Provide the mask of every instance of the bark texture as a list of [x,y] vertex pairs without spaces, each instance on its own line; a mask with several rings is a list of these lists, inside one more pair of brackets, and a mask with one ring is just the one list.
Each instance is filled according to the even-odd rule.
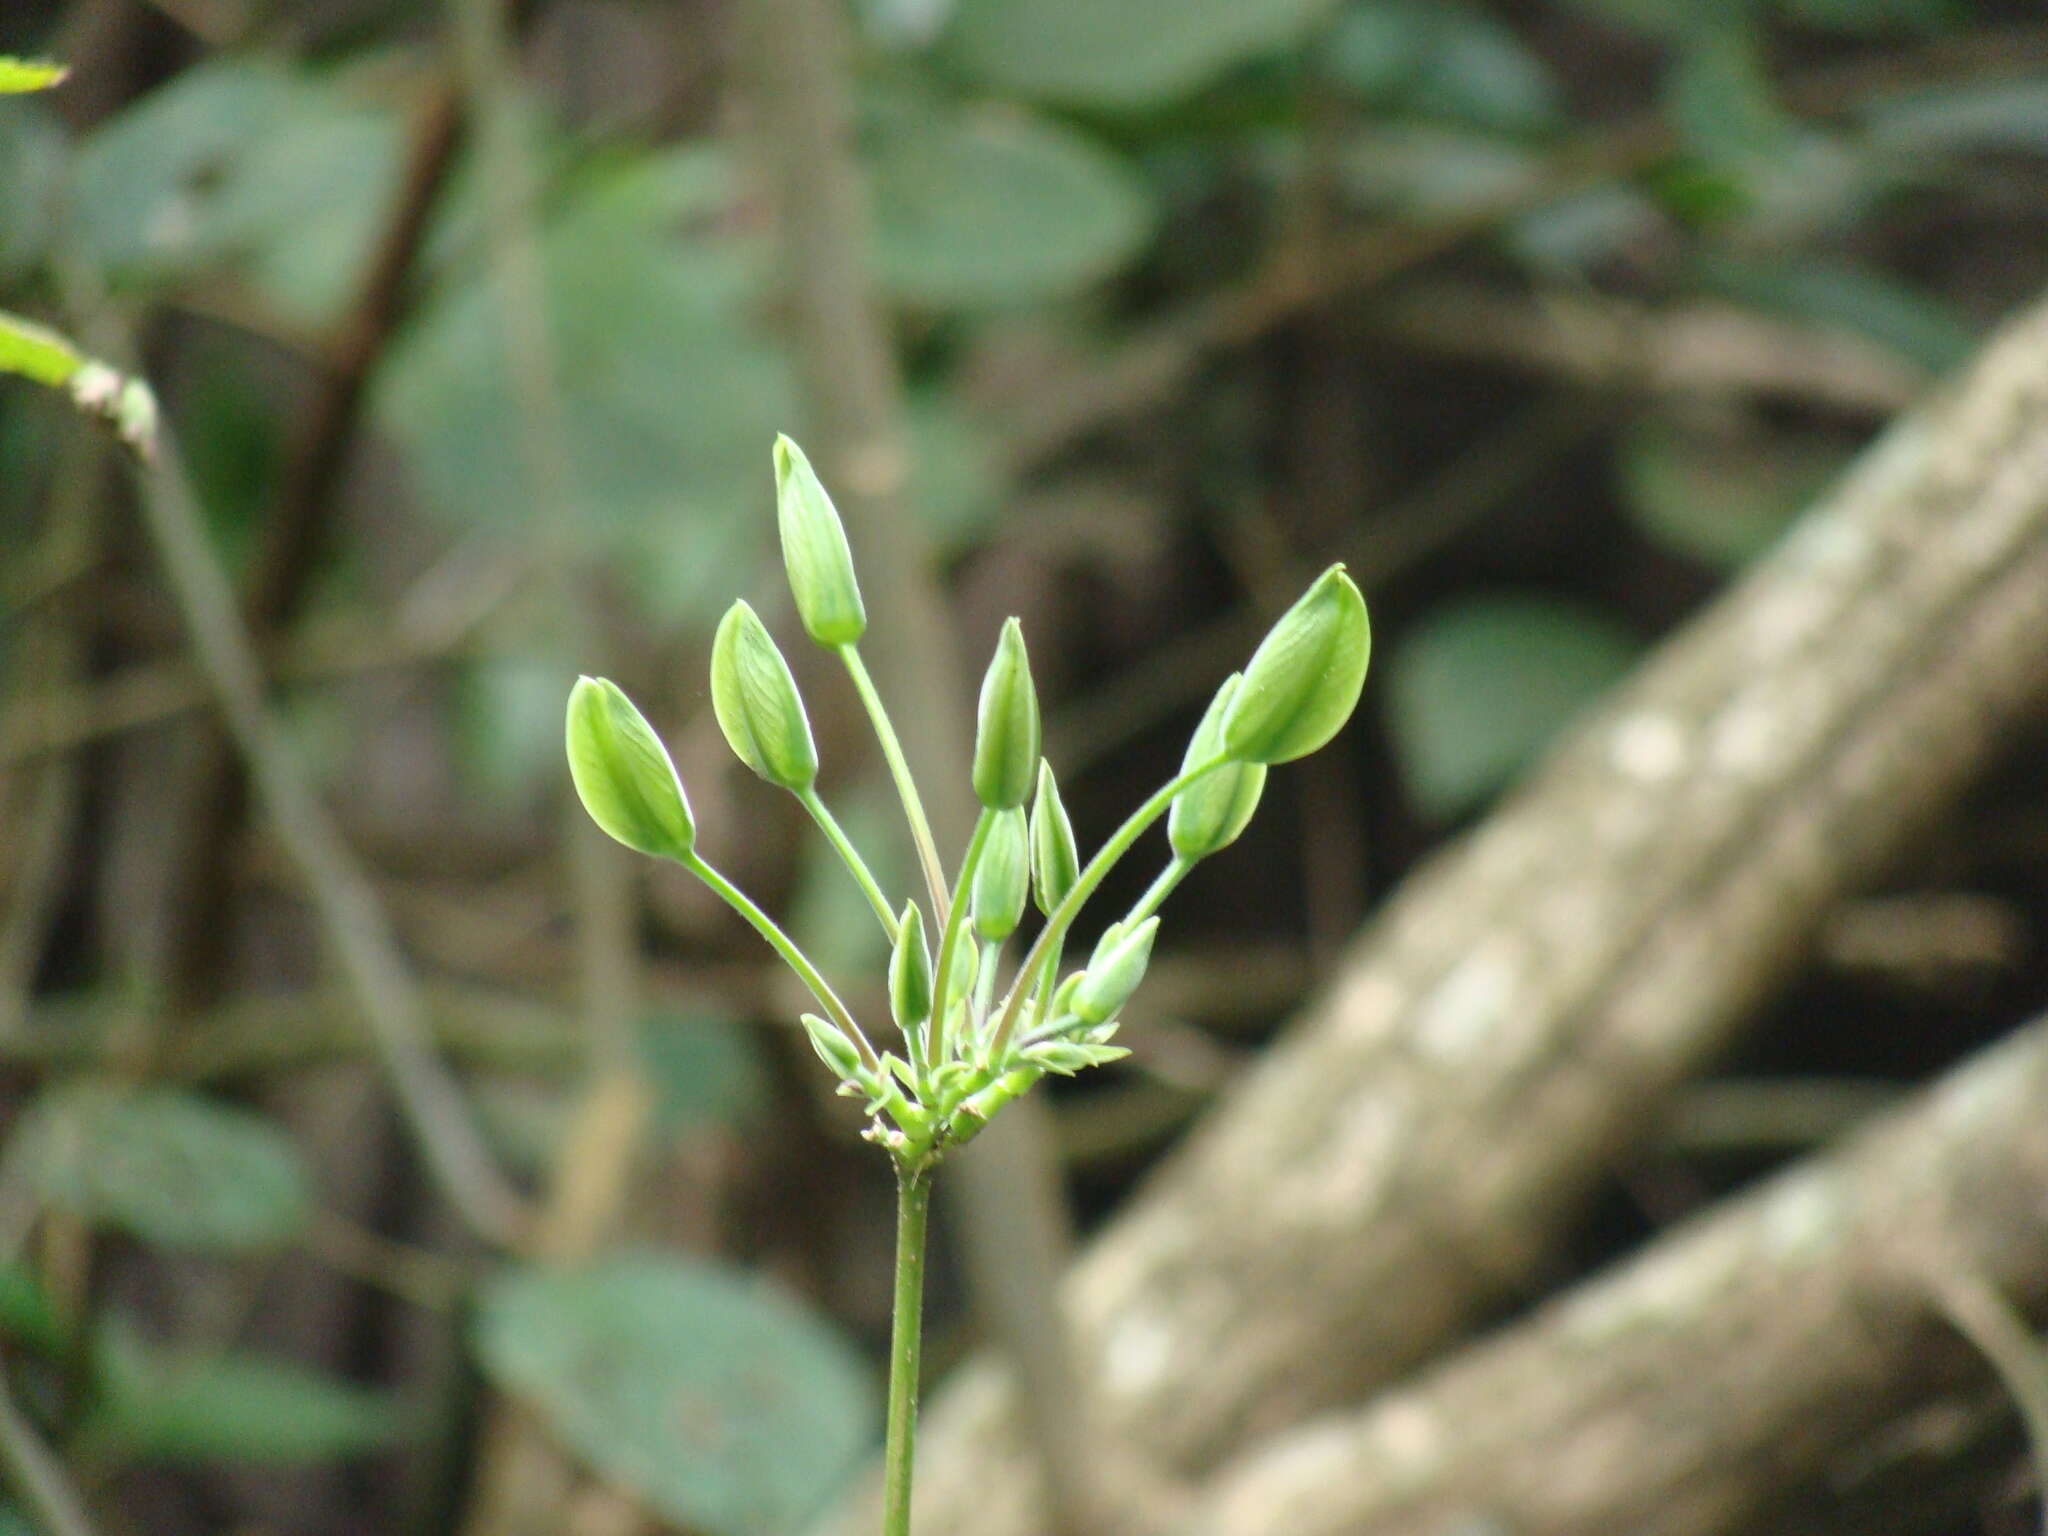
[[1942,1451],[1946,1435],[1975,1436],[1990,1372],[1934,1304],[1943,1271],[1971,1276],[2039,1315],[2048,1295],[2048,1020],[1978,1057],[1880,1126],[1660,1240],[1612,1276],[1588,1284],[1366,1409],[1289,1431],[1218,1478],[1187,1536],[1435,1536],[1482,1530],[1533,1536],[1618,1532],[1654,1536],[1832,1528],[1830,1512],[1846,1503],[1862,1509],[1863,1530],[1907,1530],[1897,1505],[1881,1517],[1855,1496],[1861,1485],[1887,1486],[1916,1451]]
[[[1203,1475],[1250,1441],[1364,1396],[1531,1278],[1602,1168],[1630,1144],[1675,1086],[1713,1057],[1798,960],[1824,910],[1928,828],[1991,756],[2016,717],[2048,701],[2048,306],[2017,318],[1952,390],[1891,429],[1773,555],[1671,641],[1486,824],[1417,873],[1365,931],[1332,986],[1081,1259],[1064,1293],[1109,1430],[1181,1471]],[[1001,1372],[975,1363],[935,1401],[920,1447],[920,1530],[993,1536],[1042,1529]]]

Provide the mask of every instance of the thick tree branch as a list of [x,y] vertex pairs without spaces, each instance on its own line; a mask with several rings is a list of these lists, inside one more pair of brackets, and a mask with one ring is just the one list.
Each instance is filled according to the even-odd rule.
[[1626,1530],[1634,1536],[1702,1536],[1755,1528],[1813,1530],[1810,1520],[1886,1474],[1878,1446],[1907,1443],[1898,1427],[1936,1414],[1969,1425],[1991,1374],[1945,1319],[1938,1297],[1957,1276],[2023,1304],[2037,1319],[2048,1305],[2048,1116],[2048,1020],[1988,1051],[1836,1153],[1816,1159],[1666,1237],[1617,1271],[1546,1306],[1524,1323],[1363,1409],[1287,1432],[1218,1477],[1189,1536],[1373,1536],[1499,1527],[1527,1536]]
[[[1489,823],[1422,869],[1370,927],[1332,988],[1086,1256],[1067,1288],[1084,1359],[1094,1361],[1114,1430],[1188,1468],[1209,1468],[1237,1445],[1358,1396],[1424,1356],[1483,1308],[1522,1287],[1586,1192],[1684,1077],[1712,1058],[1798,961],[1828,903],[1860,884],[1924,830],[1991,756],[2015,717],[2048,701],[2048,305],[2014,321],[1948,399],[1893,428],[1778,551],[1656,655]],[[927,1532],[1034,1529],[1019,1460],[1007,1451],[1007,1385],[978,1367],[932,1412],[923,1453]]]

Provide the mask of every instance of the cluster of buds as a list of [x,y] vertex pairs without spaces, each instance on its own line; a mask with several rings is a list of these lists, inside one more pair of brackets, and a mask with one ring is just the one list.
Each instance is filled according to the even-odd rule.
[[[1258,807],[1268,766],[1304,756],[1329,741],[1353,711],[1367,668],[1371,641],[1364,600],[1339,565],[1326,571],[1267,634],[1243,672],[1226,678],[1193,734],[1180,772],[1138,808],[1085,864],[1041,743],[1040,708],[1019,621],[1006,621],[981,686],[971,779],[981,812],[950,885],[888,715],[858,655],[867,620],[844,530],[830,497],[796,444],[782,437],[774,448],[782,552],[798,617],[810,639],[843,659],[889,760],[924,871],[931,923],[916,897],[892,903],[817,791],[818,751],[793,675],[765,624],[745,601],[736,601],[717,628],[710,665],[713,710],[732,750],[756,775],[796,796],[858,882],[891,946],[887,991],[895,1035],[879,1049],[815,966],[769,916],[703,858],[685,791],[659,738],[623,692],[607,680],[582,677],[568,700],[567,747],[575,787],[596,824],[627,847],[682,864],[751,923],[807,985],[823,1011],[801,1017],[810,1042],[845,1094],[863,1099],[871,1122],[866,1133],[907,1167],[922,1167],[975,1136],[1000,1107],[1050,1073],[1068,1075],[1127,1055],[1114,1041],[1120,1013],[1145,976],[1158,928],[1157,908],[1196,863],[1234,842]],[[1163,815],[1171,856],[1140,901],[1105,929],[1084,966],[1060,974],[1066,938],[1079,913],[1111,869]],[[1043,922],[1006,978],[1004,953],[1034,901]]]

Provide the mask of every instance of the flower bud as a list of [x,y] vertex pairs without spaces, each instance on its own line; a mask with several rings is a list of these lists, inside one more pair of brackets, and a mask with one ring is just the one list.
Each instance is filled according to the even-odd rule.
[[1029,833],[1026,812],[1019,808],[997,812],[987,834],[971,887],[970,911],[976,935],[985,942],[1003,942],[1016,930],[1028,899],[1030,887]]
[[602,830],[626,846],[651,855],[682,859],[692,852],[695,828],[685,792],[665,748],[645,718],[613,682],[585,676],[573,688],[567,705],[566,748],[573,780],[583,806]]
[[1080,866],[1073,828],[1062,803],[1049,764],[1041,761],[1035,798],[1030,816],[1031,868],[1035,900],[1041,912],[1049,916],[1077,883]]
[[[1256,811],[1268,771],[1263,763],[1245,762],[1214,770],[1196,781],[1174,798],[1167,822],[1171,846],[1178,858],[1191,862],[1207,857],[1234,842]],[[1183,772],[1211,760],[1220,752],[1221,723],[1242,681],[1242,674],[1232,674],[1219,689],[1192,736],[1182,766]]]
[[773,453],[777,487],[779,532],[785,567],[798,614],[809,636],[822,647],[833,648],[857,641],[865,631],[866,618],[843,525],[830,498],[802,450],[785,434],[777,438]]
[[924,926],[920,910],[913,899],[906,902],[890,962],[888,974],[891,1012],[899,1028],[907,1036],[924,1024],[931,1012],[933,983],[930,956],[926,946]]
[[1019,622],[1013,617],[1005,622],[980,692],[972,778],[976,794],[983,806],[997,810],[1022,807],[1031,796],[1034,772],[1040,760],[1041,728],[1039,707]]
[[809,1013],[801,1015],[801,1022],[817,1055],[840,1081],[858,1080],[863,1074],[858,1050],[847,1036],[836,1025],[818,1016]]
[[732,750],[752,771],[769,782],[799,794],[809,789],[816,780],[818,761],[816,747],[793,676],[764,624],[745,600],[736,600],[720,622],[712,648],[710,670],[712,699],[717,720]]
[[1221,727],[1221,746],[1235,761],[1272,764],[1302,757],[1326,743],[1347,720],[1359,696],[1370,656],[1370,630],[1364,599],[1339,564],[1333,566],[1282,616],[1258,647],[1224,716]]
[[1090,1024],[1101,1024],[1113,1017],[1135,991],[1145,974],[1159,921],[1155,915],[1126,933],[1120,924],[1113,924],[1099,942],[1072,1000],[1073,1012]]

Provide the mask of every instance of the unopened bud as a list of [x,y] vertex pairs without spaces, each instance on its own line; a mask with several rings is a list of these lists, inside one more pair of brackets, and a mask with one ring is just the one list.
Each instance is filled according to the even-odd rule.
[[786,572],[798,614],[809,636],[820,645],[832,649],[858,640],[865,631],[866,617],[844,528],[833,503],[802,450],[786,435],[777,438],[773,454],[777,486],[779,531]]
[[923,1025],[930,1015],[932,1003],[932,973],[921,912],[913,899],[905,904],[889,966],[889,989],[892,1014],[899,1028],[908,1036]]
[[801,1021],[814,1051],[840,1081],[854,1081],[862,1076],[862,1068],[858,1050],[844,1032],[828,1020],[812,1014],[802,1014]]
[[[1168,818],[1168,837],[1177,857],[1191,862],[1207,857],[1234,842],[1256,812],[1268,771],[1263,763],[1243,762],[1209,772],[1175,797]],[[1218,690],[1192,736],[1182,766],[1184,772],[1212,760],[1221,750],[1221,723],[1243,679],[1235,673]]]
[[645,718],[614,683],[585,676],[573,688],[567,705],[566,748],[573,780],[583,806],[602,830],[630,848],[652,855],[680,859],[689,856],[694,844],[694,824],[684,790],[665,748]]
[[1091,1024],[1101,1024],[1113,1017],[1135,991],[1145,974],[1159,921],[1155,915],[1126,933],[1118,923],[1104,933],[1070,1002],[1074,1013]]
[[769,632],[750,605],[738,599],[720,621],[712,648],[710,670],[712,699],[716,718],[733,752],[753,771],[768,782],[801,794],[816,781],[818,761],[815,743],[793,676]]
[[1030,883],[1029,834],[1026,814],[1020,807],[995,813],[973,878],[970,909],[976,936],[987,942],[1002,942],[1016,930],[1029,897]]
[[1049,764],[1041,762],[1030,820],[1031,864],[1034,898],[1041,912],[1050,916],[1078,881],[1080,865],[1074,832],[1058,792]]
[[973,787],[982,805],[997,810],[1022,807],[1031,796],[1034,774],[1040,761],[1041,731],[1040,711],[1019,622],[1012,617],[1005,622],[981,688],[972,774]]
[[1347,720],[1359,695],[1370,657],[1370,630],[1364,599],[1339,564],[1326,571],[1267,634],[1250,661],[1221,724],[1221,746],[1234,761],[1273,764],[1304,756],[1326,743]]

